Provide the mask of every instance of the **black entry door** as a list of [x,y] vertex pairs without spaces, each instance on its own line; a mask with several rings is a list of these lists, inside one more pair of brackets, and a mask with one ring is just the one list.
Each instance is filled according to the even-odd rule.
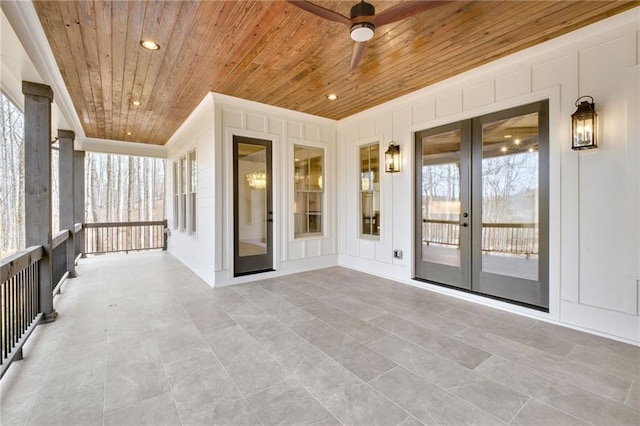
[[272,162],[271,141],[237,136],[233,136],[234,203],[234,276],[239,276],[273,270],[273,219],[272,196]]

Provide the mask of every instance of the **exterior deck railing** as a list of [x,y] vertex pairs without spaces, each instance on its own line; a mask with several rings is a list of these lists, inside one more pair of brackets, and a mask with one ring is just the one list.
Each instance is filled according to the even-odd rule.
[[[538,229],[534,223],[483,223],[482,238],[482,252],[487,253],[495,252],[526,255],[525,256],[538,255]],[[460,230],[460,222],[454,221],[427,219],[423,219],[422,232],[424,244],[459,246]]]
[[120,222],[86,223],[83,225],[84,231],[84,254],[98,254],[114,252],[124,252],[157,249],[167,250],[167,220],[161,221],[131,222]]
[[[76,224],[73,230],[63,230],[57,233],[51,241],[50,256],[44,256],[44,246],[33,246],[16,254],[0,260],[0,378],[2,378],[12,362],[22,358],[22,348],[37,324],[46,317],[42,311],[41,305],[44,289],[39,288],[41,284],[46,287],[50,304],[52,296],[59,293],[62,285],[69,276],[75,276],[75,262],[81,255],[114,252],[123,252],[167,248],[166,220],[160,221],[141,222]],[[48,264],[39,265],[42,262],[51,262],[51,288],[43,283],[47,281],[38,279],[41,266],[47,268]]]
[[52,262],[53,270],[52,274],[53,292],[54,294],[59,293],[60,287],[68,275],[67,260],[67,251],[69,248],[67,243],[69,240],[70,230],[62,230],[55,235],[52,241]]
[[4,375],[11,362],[22,358],[22,347],[43,315],[39,310],[39,290],[38,269],[43,250],[41,246],[34,246],[0,261],[0,305],[2,309],[2,314],[0,320],[0,378]]

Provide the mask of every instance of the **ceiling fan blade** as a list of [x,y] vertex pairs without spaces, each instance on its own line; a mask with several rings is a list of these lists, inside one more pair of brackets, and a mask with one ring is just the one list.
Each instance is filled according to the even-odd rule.
[[448,1],[438,1],[422,0],[420,1],[407,1],[387,9],[378,14],[373,18],[372,22],[376,27],[395,22],[426,11],[450,2]]
[[351,21],[346,17],[334,11],[325,8],[315,4],[308,1],[300,0],[288,0],[288,2],[296,6],[321,18],[351,26]]
[[367,46],[367,42],[354,42],[353,47],[352,56],[350,66],[350,71],[354,71],[357,67],[365,52]]

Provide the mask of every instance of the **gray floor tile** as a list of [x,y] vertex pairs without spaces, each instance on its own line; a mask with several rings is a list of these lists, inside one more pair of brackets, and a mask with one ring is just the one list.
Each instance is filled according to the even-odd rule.
[[371,385],[380,392],[410,413],[423,423],[429,425],[444,425],[453,424],[457,425],[478,424],[485,425],[500,424],[499,420],[478,408],[449,393],[401,367],[396,368],[372,381]]
[[174,425],[179,426],[182,424],[177,410],[176,405],[169,392],[167,392],[145,400],[106,414],[104,420],[104,426],[111,426],[134,425],[139,426],[170,426]]
[[358,384],[342,385],[336,387],[332,393],[323,394],[317,397],[322,404],[337,418],[345,425],[378,425],[382,426],[399,424],[409,417],[408,413],[400,408],[394,403],[377,392],[370,385],[363,383]]
[[264,425],[280,424],[284,425],[325,424],[340,424],[311,394],[292,378],[247,398],[252,409]]
[[469,368],[473,369],[490,357],[490,353],[476,348],[451,338],[434,332],[392,315],[386,315],[374,319],[370,322],[389,332],[409,340],[422,347]]
[[[56,298],[57,322],[38,326],[26,346],[24,360],[14,363],[0,383],[0,424],[72,425],[115,424],[253,425],[289,422],[354,425],[485,424],[551,424],[640,425],[639,348],[619,342],[523,317],[340,267],[335,267],[213,290],[167,252],[92,257],[79,263],[79,277],[66,283],[61,296]],[[256,405],[260,419],[250,407]]]
[[217,425],[226,426],[230,425],[237,426],[253,426],[260,425],[260,421],[252,411],[245,399],[217,398],[213,398],[206,393],[195,396],[189,400],[181,401],[176,403],[184,426],[199,425],[204,426]]
[[205,340],[223,366],[228,366],[235,362],[237,357],[248,350],[257,343],[243,328],[237,325],[235,326],[218,330],[210,330],[202,334]]
[[394,367],[395,363],[380,355],[346,335],[331,327],[325,323],[319,320],[313,320],[292,327],[292,330],[338,362],[363,380],[367,381],[378,376],[388,370]]
[[337,295],[333,293],[329,296],[322,297],[322,302],[348,313],[357,318],[367,321],[381,315],[385,314],[386,312],[380,309],[364,303],[362,303],[354,299],[347,296]]
[[338,388],[345,385],[358,384],[364,383],[363,381],[333,359],[309,343],[305,342],[295,347],[273,354],[274,359],[278,362],[304,386],[312,392],[315,396],[321,395],[332,394]]
[[219,307],[211,300],[209,298],[183,303],[183,307],[197,328],[202,332],[211,329],[219,329],[229,327],[235,325],[235,322]]
[[631,408],[627,406],[593,394],[585,391],[580,391],[567,395],[544,398],[544,402],[589,423],[599,425],[627,425],[631,426],[640,424],[640,411]]
[[396,336],[389,336],[369,345],[370,348],[427,380],[443,388],[458,386],[475,382],[481,380],[481,377],[468,368],[464,367],[457,363],[440,356],[432,352],[422,348]]
[[527,403],[513,419],[510,423],[511,425],[526,426],[558,425],[567,426],[578,426],[587,424],[577,418],[552,407],[538,400],[530,399]]
[[498,356],[492,356],[491,358],[474,370],[479,374],[496,381],[522,393],[537,398],[552,397],[558,395],[566,395],[577,391],[579,389],[567,383],[566,382],[543,376],[534,370],[530,368]]
[[260,346],[256,343],[245,348],[247,349],[240,353],[229,363],[224,367],[236,385],[245,396],[253,394],[287,380],[292,376],[281,366]]
[[163,368],[153,363],[135,362],[127,363],[110,366],[107,369],[105,389],[104,408],[106,413],[132,404],[140,402],[152,397],[169,391],[170,388]]
[[632,386],[627,397],[625,401],[625,405],[640,411],[640,384],[636,381]]
[[624,380],[609,374],[598,371],[589,366],[571,361],[528,346],[512,340],[473,328],[469,328],[455,336],[461,340],[477,347],[493,351],[494,353],[537,371],[541,375],[559,380],[617,401],[624,402],[632,383],[628,380]]
[[321,302],[311,304],[305,305],[302,309],[317,318],[323,321],[351,337],[355,340],[366,345],[389,334],[381,329],[329,305]]
[[617,376],[622,379],[629,379],[639,383],[640,379],[640,350],[637,359],[633,359],[604,352],[581,345],[577,345],[575,348],[566,358],[570,360],[585,364],[599,371]]
[[447,388],[450,393],[454,394],[489,413],[505,422],[509,422],[521,409],[530,397],[520,393],[503,385],[487,379],[487,380],[476,381],[466,384],[459,385]]
[[458,309],[452,309],[440,315],[446,318],[460,323],[470,327],[478,328],[519,342],[526,345],[563,357],[570,353],[575,346],[575,344],[554,336],[549,336],[532,333],[524,333],[524,329],[516,324]]

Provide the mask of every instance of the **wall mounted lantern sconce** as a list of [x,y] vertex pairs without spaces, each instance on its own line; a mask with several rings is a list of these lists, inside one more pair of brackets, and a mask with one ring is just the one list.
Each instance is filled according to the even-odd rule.
[[392,141],[389,145],[388,149],[385,153],[385,171],[388,173],[395,173],[400,171],[400,151],[399,146]]
[[[597,148],[597,114],[595,110],[595,105],[593,97],[589,96],[582,96],[576,100],[575,105],[578,108],[572,116],[572,149],[579,150]],[[588,98],[592,101],[583,100]]]

